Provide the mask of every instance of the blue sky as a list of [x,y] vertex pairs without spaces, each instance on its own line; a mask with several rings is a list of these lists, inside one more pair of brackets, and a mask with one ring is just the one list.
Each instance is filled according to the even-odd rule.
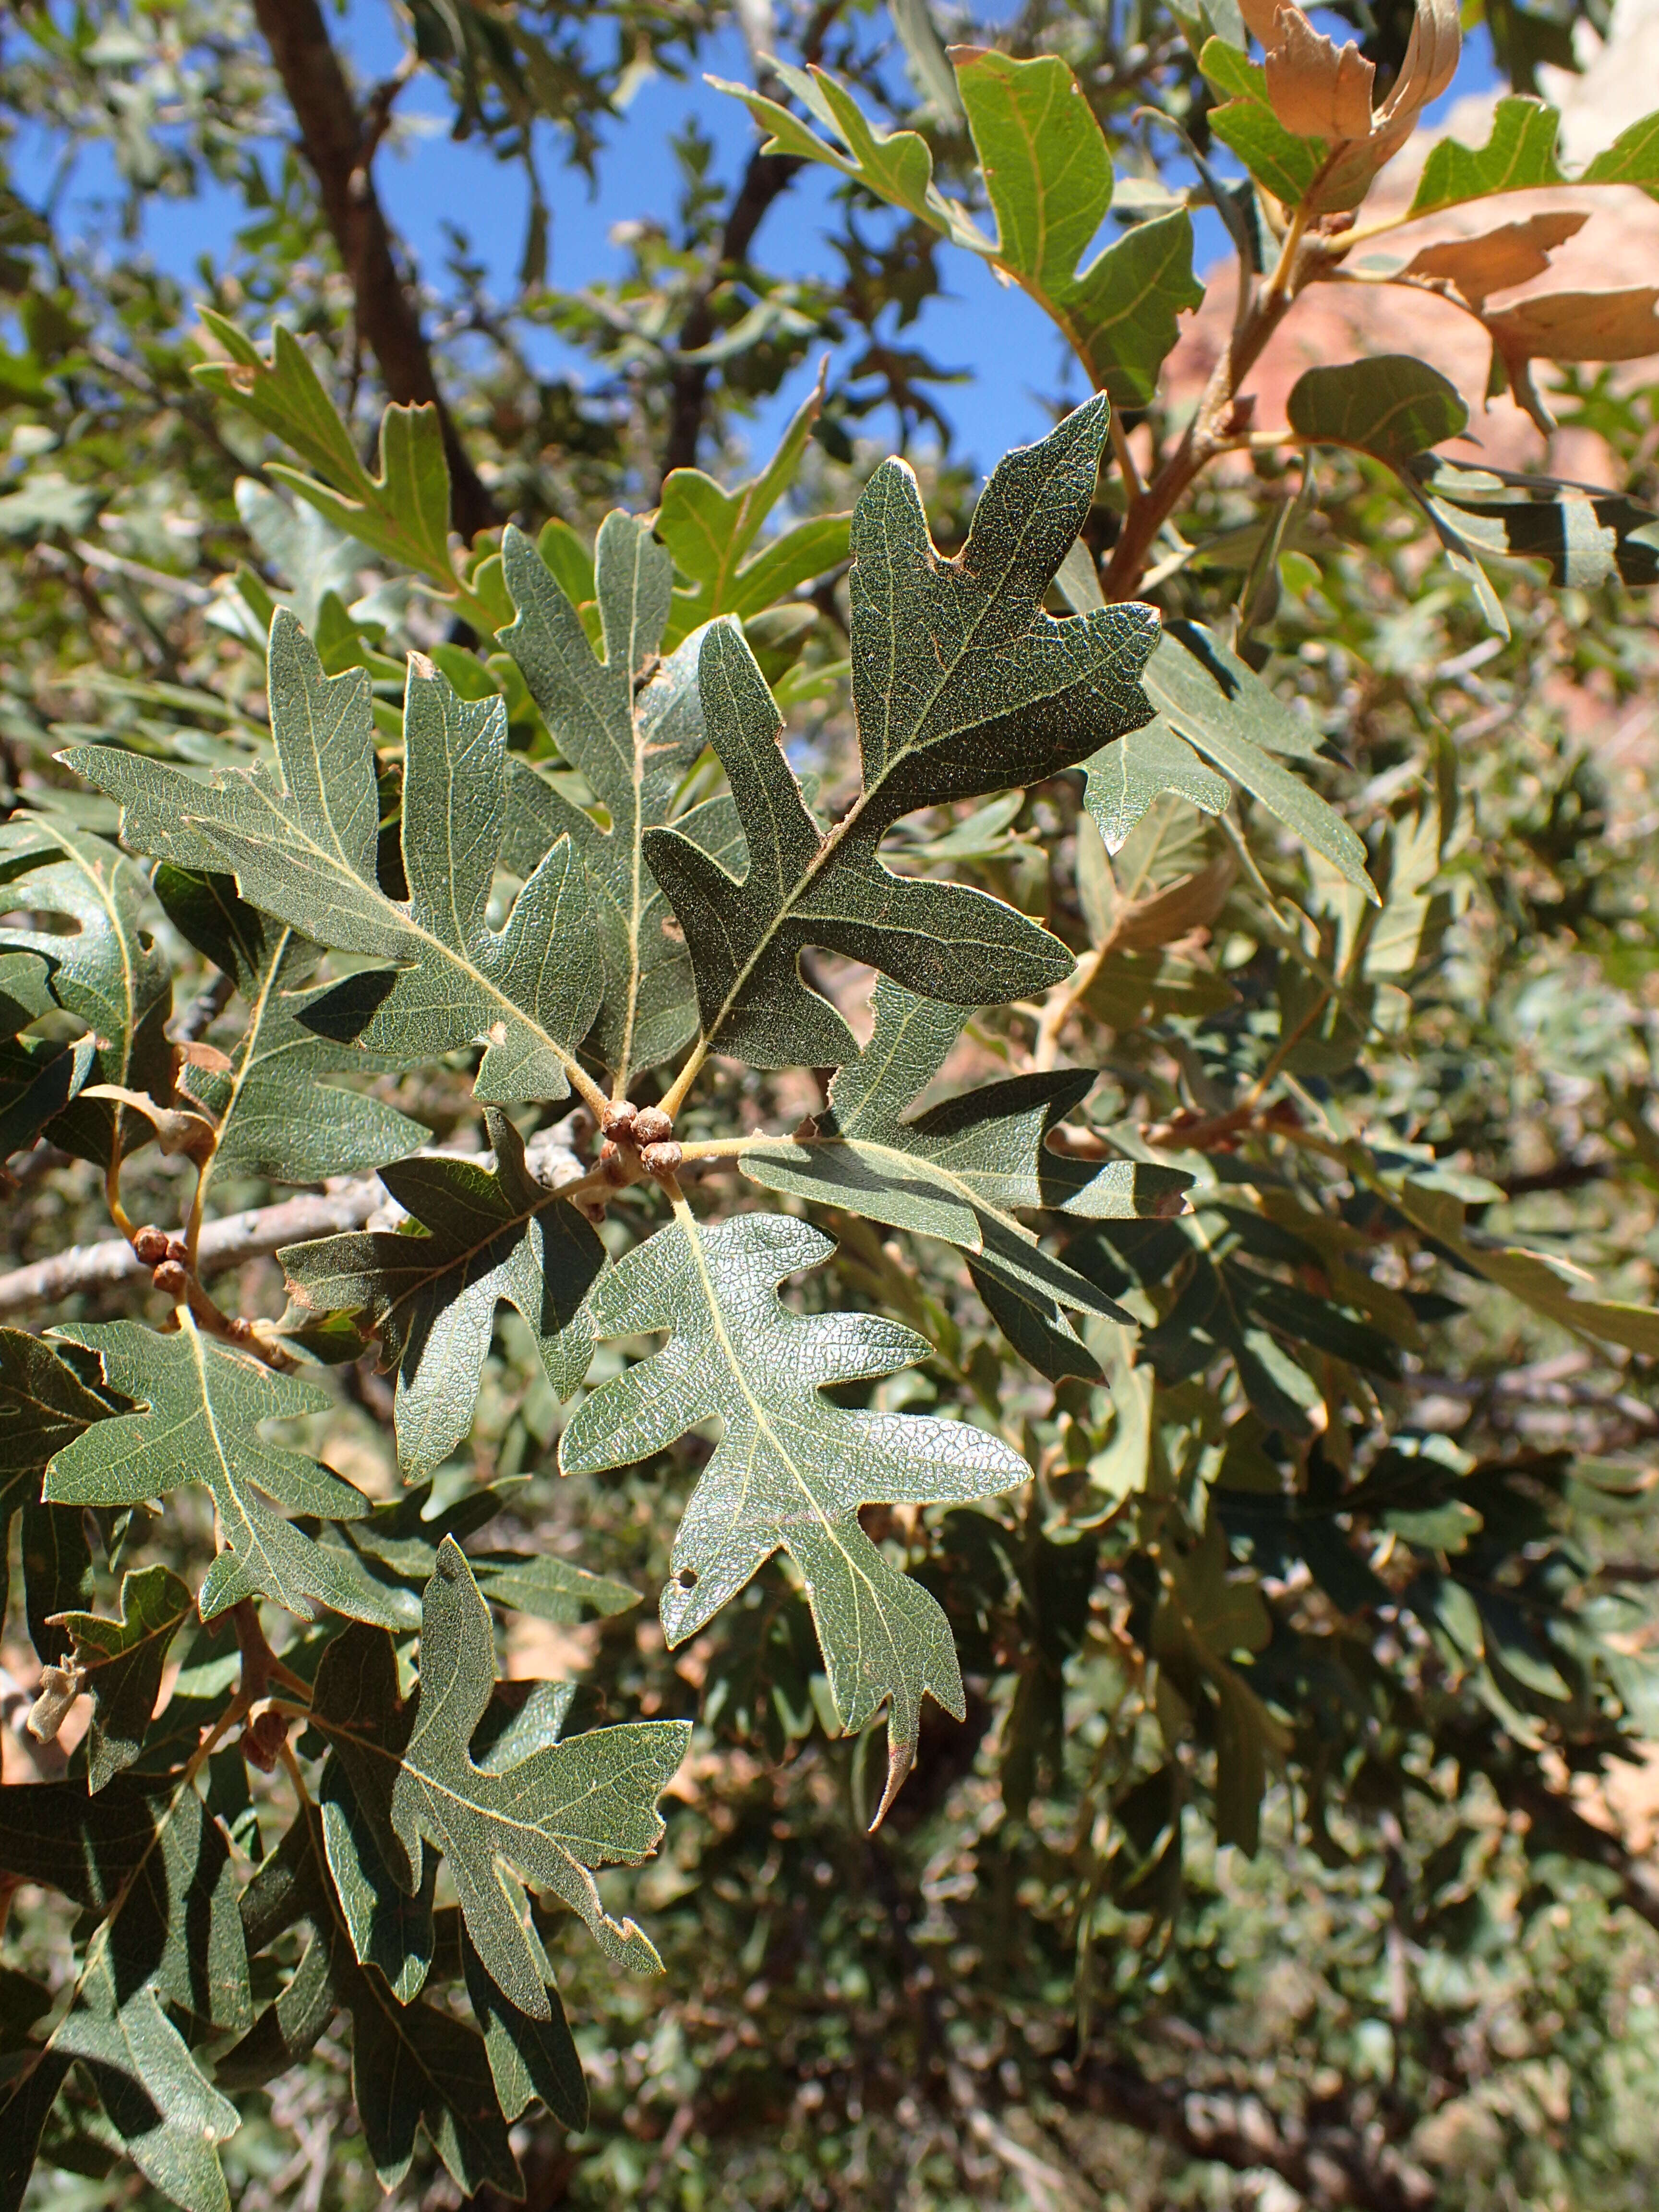
[[[734,179],[755,143],[755,129],[743,106],[702,82],[656,77],[645,83],[624,116],[608,127],[596,192],[579,171],[564,166],[550,130],[541,145],[543,181],[552,208],[550,283],[568,291],[622,271],[625,254],[609,237],[618,221],[672,213],[678,180],[668,142],[693,117],[717,146],[717,174]],[[942,247],[939,261],[945,295],[930,301],[900,343],[918,345],[940,364],[969,371],[971,381],[937,391],[963,453],[984,469],[1007,447],[1039,434],[1050,420],[1043,401],[1065,387],[1065,351],[1046,318],[1019,291],[1003,288],[974,256]],[[524,238],[527,193],[521,172],[499,163],[478,144],[451,141],[443,88],[425,76],[405,90],[398,112],[410,127],[378,160],[375,181],[391,222],[425,269],[437,275],[447,251],[446,222],[461,227],[500,297],[511,296]],[[242,213],[234,193],[213,185],[191,202],[156,198],[145,207],[137,248],[190,285],[200,258],[223,258]],[[827,245],[830,173],[809,170],[769,215],[757,248],[763,264],[804,274],[839,275],[839,263]],[[399,58],[398,39],[386,0],[350,0],[333,29],[365,83],[389,73]],[[93,147],[76,163],[62,213],[90,242],[106,228],[114,180],[106,154]],[[756,451],[763,451],[816,374],[816,356],[761,412],[750,434]],[[43,189],[61,150],[39,139],[14,148],[18,181],[26,191]],[[538,368],[583,375],[586,362],[549,332],[535,332],[531,349]],[[1492,81],[1489,47],[1481,31],[1470,41],[1455,92],[1458,95]],[[711,73],[746,79],[748,59],[734,31],[707,58]],[[1226,244],[1218,217],[1203,210],[1197,215],[1199,269],[1222,258]]]

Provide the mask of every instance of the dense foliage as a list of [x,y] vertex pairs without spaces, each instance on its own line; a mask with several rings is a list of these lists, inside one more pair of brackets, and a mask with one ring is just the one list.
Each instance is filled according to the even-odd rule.
[[[1023,16],[946,47],[926,5],[740,14],[761,138],[729,197],[689,131],[681,210],[639,224],[625,282],[564,294],[548,260],[548,149],[592,169],[640,78],[735,50],[714,9],[412,6],[399,75],[360,92],[309,0],[29,13],[4,52],[9,114],[49,141],[105,133],[131,202],[220,179],[249,216],[195,324],[145,262],[70,252],[51,203],[7,195],[5,409],[0,1100],[11,1269],[0,1284],[0,1524],[15,1560],[0,1795],[0,2203],[344,2207],[509,2200],[659,2205],[1647,2204],[1659,2033],[1659,1887],[1620,1810],[1659,1716],[1650,1622],[1656,1243],[1654,764],[1606,735],[1654,681],[1632,592],[1659,578],[1653,422],[1654,295],[1529,289],[1604,191],[1659,193],[1659,116],[1567,173],[1532,71],[1568,57],[1516,6],[1490,11],[1507,93],[1484,146],[1413,140],[1461,53],[1451,0],[1368,15],[1363,52],[1273,2]],[[1466,401],[1437,367],[1387,345],[1300,379],[1279,428],[1256,421],[1249,378],[1281,325],[1328,285],[1431,295],[1491,337],[1493,397],[1600,436],[1621,486],[1472,465]],[[1049,315],[1090,394],[973,487],[951,455],[938,367],[898,336],[969,253]],[[520,295],[492,302],[461,240],[441,293],[416,285],[375,198],[374,160],[417,71],[531,186]],[[1237,304],[1206,385],[1172,366],[1204,206],[1231,239]],[[760,223],[787,263],[790,196],[815,168],[835,173],[842,288],[757,265]],[[757,467],[738,428],[826,339],[840,350]],[[531,367],[538,325],[586,352],[581,381]],[[916,467],[860,428],[896,422]]]

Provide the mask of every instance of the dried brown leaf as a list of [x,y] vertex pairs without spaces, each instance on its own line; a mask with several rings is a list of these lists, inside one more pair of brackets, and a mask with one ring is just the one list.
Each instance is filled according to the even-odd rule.
[[1444,90],[1455,71],[1462,45],[1458,0],[1419,0],[1407,53],[1398,80],[1382,106],[1373,114],[1374,69],[1352,41],[1340,48],[1314,27],[1302,8],[1282,4],[1270,11],[1264,0],[1252,0],[1245,18],[1265,49],[1266,89],[1275,118],[1295,136],[1322,141],[1329,149],[1307,194],[1316,213],[1352,209],[1364,198],[1376,174],[1406,143],[1424,108]]
[[1531,364],[1536,358],[1560,362],[1608,362],[1641,359],[1659,353],[1659,285],[1614,290],[1538,294],[1483,317],[1493,345],[1492,390],[1501,391],[1506,379],[1516,399],[1547,436],[1557,426],[1532,376]]
[[1166,945],[1212,922],[1222,909],[1237,872],[1233,853],[1224,849],[1205,869],[1182,877],[1153,895],[1133,902],[1120,914],[1111,932],[1115,947],[1133,951],[1152,950]]
[[1417,0],[1416,14],[1401,72],[1377,119],[1379,126],[1375,144],[1380,162],[1388,160],[1405,142],[1422,110],[1449,87],[1455,73],[1461,52],[1461,22],[1458,0]]
[[1339,48],[1330,38],[1318,32],[1299,9],[1281,8],[1278,14],[1275,40],[1265,57],[1268,99],[1280,123],[1297,136],[1336,142],[1369,140],[1373,128],[1372,98],[1375,69],[1352,40]]
[[113,1083],[86,1086],[82,1096],[116,1100],[149,1120],[162,1152],[170,1156],[183,1153],[199,1162],[213,1149],[215,1126],[200,1114],[162,1105],[147,1094]]
[[1638,360],[1659,352],[1659,286],[1644,286],[1620,290],[1558,292],[1537,295],[1483,318],[1495,345],[1506,363],[1522,363],[1534,358],[1575,362]]
[[1577,234],[1588,219],[1588,213],[1559,210],[1539,213],[1476,236],[1449,240],[1420,249],[1401,273],[1404,276],[1449,282],[1470,306],[1479,310],[1491,295],[1521,285],[1547,270],[1550,253]]
[[1279,41],[1278,17],[1283,9],[1283,0],[1241,0],[1241,12],[1248,27],[1265,50],[1270,48]]

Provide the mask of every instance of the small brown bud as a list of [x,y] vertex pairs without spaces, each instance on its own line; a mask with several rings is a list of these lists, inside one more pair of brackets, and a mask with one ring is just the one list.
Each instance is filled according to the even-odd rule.
[[264,1773],[273,1772],[289,1732],[288,1718],[269,1708],[257,1715],[244,1729],[240,1745],[246,1760]]
[[139,1228],[133,1239],[133,1248],[138,1260],[145,1265],[153,1267],[161,1263],[168,1255],[168,1238],[160,1229],[152,1225]]
[[684,1148],[677,1142],[669,1140],[647,1144],[641,1152],[641,1164],[648,1174],[659,1178],[675,1173],[684,1163]]
[[606,1206],[602,1200],[592,1196],[574,1201],[577,1208],[592,1224],[597,1227],[603,1224],[606,1217]]
[[598,1164],[599,1170],[612,1186],[618,1188],[624,1188],[630,1179],[630,1164],[617,1144],[607,1139],[600,1148]]
[[640,1110],[635,1118],[634,1133],[636,1142],[643,1147],[660,1144],[672,1138],[674,1124],[672,1117],[659,1106],[649,1106]]
[[602,1126],[605,1137],[620,1141],[629,1141],[634,1138],[637,1111],[631,1102],[624,1100],[607,1107],[604,1114]]
[[239,1345],[246,1345],[252,1342],[254,1339],[254,1330],[252,1323],[243,1317],[234,1316],[228,1320],[227,1333],[230,1340]]
[[153,1275],[153,1284],[155,1288],[177,1300],[184,1298],[188,1292],[188,1276],[184,1267],[169,1260],[155,1268]]
[[182,1239],[173,1237],[167,1238],[165,1256],[167,1260],[187,1267],[189,1263],[189,1253],[187,1246]]

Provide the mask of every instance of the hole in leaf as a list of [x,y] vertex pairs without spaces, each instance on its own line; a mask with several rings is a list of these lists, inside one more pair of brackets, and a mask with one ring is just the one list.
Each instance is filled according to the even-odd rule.
[[699,1578],[696,1571],[688,1566],[677,1571],[674,1577],[675,1583],[682,1590],[689,1592],[696,1589]]
[[70,937],[82,934],[83,925],[75,915],[50,909],[19,909],[0,910],[0,927],[29,931],[36,934]]

